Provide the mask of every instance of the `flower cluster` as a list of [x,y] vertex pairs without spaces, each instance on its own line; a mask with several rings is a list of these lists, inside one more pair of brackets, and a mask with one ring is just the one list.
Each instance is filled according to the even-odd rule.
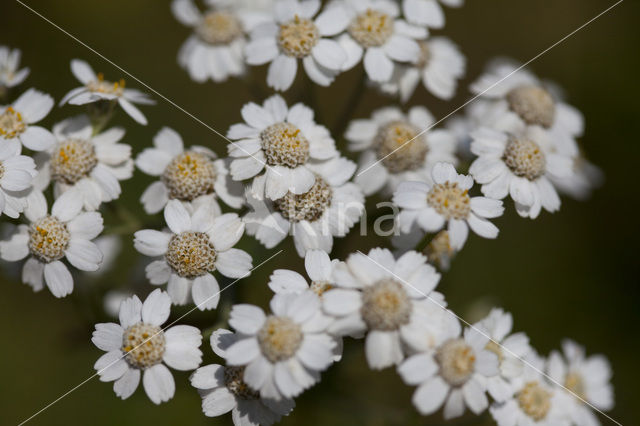
[[[599,169],[587,162],[578,141],[585,127],[581,113],[561,100],[557,90],[514,63],[495,61],[469,88],[476,98],[463,113],[443,125],[422,104],[404,108],[394,104],[374,110],[368,118],[339,117],[344,125],[331,130],[325,126],[316,105],[288,101],[283,93],[246,103],[226,133],[226,153],[220,153],[161,124],[145,148],[133,153],[122,127],[108,127],[119,108],[141,125],[148,121],[136,104],[154,104],[147,94],[125,86],[124,80],[108,81],[85,61],[73,59],[70,71],[83,85],[66,93],[58,105],[84,106],[86,112],[52,124],[51,130],[41,124],[55,104],[52,96],[31,88],[0,108],[0,213],[11,219],[11,232],[0,244],[0,259],[11,262],[24,260],[21,280],[37,291],[46,285],[56,298],[72,294],[75,270],[101,273],[114,265],[125,235],[144,259],[145,301],[136,295],[142,288],[109,288],[104,296],[105,310],[120,322],[95,324],[92,342],[105,353],[93,365],[101,381],[114,382],[114,392],[122,399],[132,396],[141,380],[149,400],[158,405],[173,398],[177,386],[169,369],[192,371],[190,382],[202,398],[202,412],[211,418],[230,412],[235,425],[270,425],[293,412],[296,397],[321,382],[322,373],[342,359],[344,339],[362,339],[367,363],[372,370],[394,368],[404,383],[415,388],[411,403],[425,416],[441,410],[445,419],[488,411],[500,426],[598,425],[595,413],[613,408],[612,370],[603,355],[587,357],[584,348],[569,340],[546,358],[537,353],[524,332],[513,332],[513,315],[497,307],[473,325],[448,308],[445,295],[435,289],[457,253],[464,248],[470,232],[494,240],[500,232],[493,222],[512,205],[502,201],[510,196],[519,216],[535,219],[543,209],[551,213],[560,209],[560,193],[584,199],[599,181]],[[268,64],[267,86],[284,93],[293,86],[300,63],[311,82],[325,87],[362,62],[363,78],[382,95],[408,102],[420,81],[436,98],[451,100],[465,71],[465,59],[452,41],[429,33],[445,26],[442,5],[462,6],[463,0],[205,0],[203,9],[192,0],[173,0],[171,9],[178,20],[193,31],[178,53],[178,62],[195,82],[222,82],[233,76],[251,79],[249,67]],[[265,284],[273,291],[268,311],[220,293],[252,274],[261,245],[270,250],[281,243],[305,269],[307,277],[293,270],[276,269]],[[357,227],[367,232],[366,197],[384,199],[394,212],[391,246],[352,251],[344,260],[332,258],[333,249]],[[9,99],[12,90],[26,79],[29,69],[19,69],[20,52],[0,46],[0,97]],[[136,168],[152,181],[132,205],[118,198]],[[205,329],[179,323],[193,310],[216,311],[215,326]],[[201,337],[208,336],[219,363],[202,366]],[[168,323],[172,305],[189,305],[190,311]],[[245,233],[260,244],[245,244]],[[343,137],[348,153],[339,150]]]

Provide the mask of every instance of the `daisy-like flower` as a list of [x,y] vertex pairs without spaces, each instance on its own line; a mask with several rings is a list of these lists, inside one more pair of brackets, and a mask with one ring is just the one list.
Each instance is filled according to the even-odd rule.
[[320,0],[282,0],[275,3],[273,13],[274,22],[268,22],[256,26],[251,33],[251,39],[245,49],[247,64],[254,65],[270,64],[267,76],[267,84],[276,90],[283,91],[288,89],[294,81],[300,59],[309,78],[321,86],[329,86],[347,59],[347,54],[341,45],[329,38],[343,32],[349,23],[345,9],[334,3],[318,14],[321,4]]
[[603,411],[611,410],[614,405],[613,388],[610,382],[612,373],[608,360],[602,355],[594,355],[587,357],[583,347],[570,340],[565,340],[562,344],[563,354],[553,350],[548,361],[547,372],[552,379],[567,388],[557,390],[560,394],[574,425],[584,426],[599,426],[600,422],[594,412],[584,401]]
[[114,128],[94,135],[92,126],[88,117],[83,115],[61,121],[54,126],[53,131],[57,141],[47,152],[42,154],[44,158],[43,165],[40,170],[42,182],[47,187],[50,181],[54,181],[54,193],[59,195],[68,191],[77,192],[82,199],[85,210],[90,211],[97,210],[101,203],[115,200],[120,196],[121,188],[119,181],[131,178],[133,171],[133,161],[131,157],[131,147],[126,144],[118,143],[126,132],[121,128]]
[[444,163],[437,163],[432,170],[433,185],[422,182],[404,182],[399,185],[393,197],[393,202],[402,209],[397,218],[401,231],[406,233],[410,231],[415,222],[426,232],[438,232],[447,225],[448,235],[450,246],[456,250],[460,250],[466,241],[468,235],[469,227],[477,234],[485,238],[496,238],[498,234],[498,228],[486,219],[502,216],[504,209],[501,201],[483,197],[470,197],[469,192],[474,182],[471,176],[458,174],[452,164]]
[[486,395],[486,382],[488,378],[498,374],[498,358],[495,353],[486,348],[489,339],[475,328],[466,328],[462,338],[459,326],[457,332],[439,346],[435,350],[414,355],[399,366],[398,371],[406,384],[418,386],[412,397],[413,403],[421,414],[426,415],[434,413],[444,404],[444,418],[449,419],[461,416],[467,406],[474,414],[479,414],[488,408],[488,399]]
[[445,37],[434,37],[419,42],[421,52],[418,61],[412,64],[398,65],[391,80],[381,85],[381,90],[391,94],[399,94],[401,102],[406,102],[413,94],[420,81],[429,92],[440,99],[447,100],[451,99],[455,94],[459,80],[464,76],[466,65],[466,60],[455,44]]
[[327,128],[315,123],[313,110],[300,103],[288,108],[283,98],[277,94],[266,100],[262,106],[250,102],[242,108],[241,113],[245,123],[234,124],[229,130],[227,136],[236,142],[228,146],[229,154],[233,159],[230,165],[230,173],[234,180],[240,181],[255,177],[266,167],[266,178],[262,181],[267,198],[274,200],[281,198],[289,191],[295,194],[302,194],[310,190],[316,180],[311,165],[338,156],[334,141]]
[[114,391],[122,400],[130,397],[139,385],[141,374],[144,389],[150,400],[156,404],[168,401],[173,397],[175,390],[175,381],[167,366],[179,371],[189,371],[198,367],[202,359],[202,353],[199,348],[203,339],[198,328],[186,325],[177,325],[164,330],[160,327],[169,319],[171,303],[170,297],[159,289],[155,289],[146,299],[143,304],[136,295],[123,301],[120,306],[119,323],[106,323],[96,324],[92,339],[95,345],[106,353],[97,360],[94,367],[103,382],[114,382]]
[[346,70],[351,69],[363,59],[363,65],[368,76],[372,81],[380,83],[388,82],[392,77],[396,63],[414,63],[419,60],[421,50],[417,40],[426,39],[428,32],[426,27],[409,24],[404,19],[399,19],[400,9],[396,2],[388,0],[343,0],[342,2],[348,14],[349,22],[346,33],[339,37],[338,41],[344,47],[348,58],[341,69]]
[[514,200],[517,212],[523,217],[537,218],[542,208],[550,212],[556,212],[560,207],[560,199],[550,179],[565,179],[571,176],[573,163],[571,158],[551,148],[547,134],[539,127],[531,126],[525,129],[525,133],[507,133],[487,128],[481,128],[472,133],[471,151],[479,157],[471,164],[469,172],[481,186],[482,193],[488,197],[501,200],[508,195]]
[[0,46],[0,97],[6,94],[7,90],[20,84],[26,79],[30,72],[29,68],[18,69],[20,64],[21,52],[19,49],[15,49],[11,50],[8,46]]
[[104,75],[101,73],[96,74],[88,63],[78,59],[71,60],[71,70],[76,79],[84,85],[73,89],[64,96],[59,105],[68,103],[72,105],[83,105],[101,101],[107,101],[119,104],[124,111],[139,124],[146,125],[148,120],[134,104],[154,104],[155,102],[144,93],[136,89],[129,89],[125,88],[125,82],[122,78],[117,82],[111,82],[104,79]]
[[32,158],[20,154],[21,150],[21,145],[17,140],[0,141],[0,214],[4,214],[12,218],[17,218],[26,206],[26,192],[30,187],[33,179],[37,173],[35,168],[35,164]]
[[145,211],[150,214],[154,214],[162,210],[169,200],[179,200],[196,208],[203,204],[211,204],[218,214],[221,209],[216,201],[218,197],[231,207],[240,208],[244,202],[242,185],[232,181],[228,174],[227,167],[224,160],[216,159],[215,153],[207,148],[199,146],[195,146],[185,149],[183,141],[179,134],[172,129],[164,127],[156,135],[153,140],[154,148],[146,148],[136,159],[135,165],[146,174],[160,177],[160,180],[153,183],[145,190],[141,198]]
[[335,266],[334,273],[336,288],[327,291],[323,297],[323,307],[326,312],[338,318],[331,330],[344,335],[360,335],[366,332],[365,351],[369,366],[373,369],[382,369],[402,362],[405,356],[404,346],[428,333],[429,315],[430,309],[434,302],[427,299],[441,277],[431,265],[426,264],[426,257],[414,251],[407,252],[396,260],[388,249],[374,248],[366,255],[359,253],[351,254],[346,261]]
[[[354,163],[342,157],[336,157],[329,161],[307,166],[313,173],[313,184],[307,192],[297,194],[290,191],[276,201],[270,201],[258,190],[253,192],[248,190],[246,195],[247,201],[254,210],[243,217],[247,227],[247,234],[255,236],[266,248],[273,248],[291,233],[298,255],[303,257],[307,250],[316,249],[330,252],[333,246],[334,237],[344,237],[359,220],[364,209],[364,197],[358,186],[348,182],[356,167]],[[264,180],[269,178],[268,173],[254,179],[254,188],[265,188]],[[266,184],[266,190],[270,189]]]
[[67,266],[61,261],[64,257],[74,267],[82,271],[96,271],[102,262],[103,256],[96,244],[92,242],[103,230],[103,219],[98,212],[80,213],[83,201],[69,193],[58,198],[54,203],[49,214],[47,212],[47,202],[42,192],[34,191],[27,197],[28,205],[24,212],[26,217],[30,221],[30,225],[20,225],[10,239],[0,243],[0,258],[9,261],[19,261],[29,256],[23,267],[21,280],[38,292],[46,284],[53,295],[59,298],[70,294],[73,290],[73,278]]
[[512,333],[513,316],[499,308],[493,308],[487,317],[474,325],[485,332],[490,338],[486,348],[498,356],[500,374],[487,378],[487,390],[494,400],[501,402],[506,400],[512,396],[511,380],[522,374],[524,366],[523,360],[531,351],[528,338],[524,332]]
[[561,388],[551,385],[542,373],[545,368],[545,360],[533,351],[525,358],[525,364],[522,374],[512,380],[512,397],[501,403],[494,403],[489,410],[493,418],[499,426],[570,426],[570,422],[567,417],[566,408],[561,397]]
[[262,398],[279,400],[296,396],[319,381],[321,371],[325,370],[333,361],[334,339],[324,331],[325,325],[320,314],[321,302],[317,295],[311,292],[306,292],[299,294],[275,294],[270,303],[272,314],[267,315],[258,307],[246,304],[236,305],[231,310],[229,323],[237,332],[237,341],[226,350],[225,356],[228,366],[245,367],[243,380],[251,388],[258,391]]
[[349,142],[349,149],[353,151],[363,151],[359,160],[359,168],[355,180],[367,196],[382,190],[384,196],[392,194],[399,183],[408,180],[430,182],[432,165],[442,161],[453,163],[457,161],[455,155],[456,141],[452,133],[444,129],[428,130],[436,121],[431,113],[424,107],[417,106],[411,108],[407,114],[394,107],[387,107],[375,111],[369,119],[356,119],[351,122],[344,136]]
[[54,101],[52,97],[34,89],[29,89],[18,98],[12,105],[4,107],[0,107],[0,141],[5,142],[13,140],[19,141],[22,145],[31,150],[36,151],[41,151],[47,149],[54,143],[55,139],[51,132],[42,127],[34,125],[48,114],[54,105]]
[[[244,380],[245,366],[225,366],[217,364],[211,364],[197,369],[190,378],[191,383],[199,392],[202,398],[202,408],[205,415],[209,417],[216,417],[231,411],[234,426],[267,426],[272,425],[291,412],[295,405],[293,400],[284,398],[278,401],[261,397],[259,392],[251,388]],[[213,352],[222,358],[226,358],[226,350],[238,340],[238,336],[230,331],[223,329],[217,329],[212,335],[210,341]]]
[[225,214],[217,217],[209,205],[203,205],[191,213],[178,200],[171,200],[164,209],[164,216],[170,231],[142,230],[135,233],[134,246],[141,253],[148,256],[160,256],[164,258],[151,262],[146,269],[147,277],[153,285],[161,285],[168,282],[167,290],[174,304],[183,305],[192,300],[200,310],[213,309],[218,305],[220,289],[217,281],[211,272],[218,270],[222,275],[232,278],[243,278],[249,275],[252,264],[252,257],[243,250],[233,248],[244,232],[244,224],[235,213]]

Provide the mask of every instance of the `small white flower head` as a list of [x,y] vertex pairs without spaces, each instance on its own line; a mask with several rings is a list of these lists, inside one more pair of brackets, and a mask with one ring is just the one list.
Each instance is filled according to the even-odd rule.
[[167,290],[174,304],[183,305],[192,300],[200,310],[213,309],[218,305],[220,289],[217,281],[212,272],[216,270],[226,277],[233,278],[243,278],[249,275],[252,264],[252,257],[243,250],[233,248],[244,232],[244,224],[235,213],[224,214],[216,217],[210,206],[203,205],[191,213],[177,200],[168,202],[163,214],[170,231],[142,230],[135,233],[134,246],[141,253],[148,256],[162,256],[162,259],[155,260],[146,267],[146,276],[154,286],[168,283]]
[[247,234],[255,236],[266,248],[273,248],[290,234],[293,238],[298,255],[303,257],[307,250],[319,249],[329,253],[333,246],[334,237],[344,237],[359,220],[364,210],[364,197],[360,188],[355,184],[348,182],[356,167],[354,163],[342,157],[336,157],[328,161],[307,165],[308,170],[312,171],[313,184],[309,190],[300,194],[289,191],[275,201],[267,200],[263,191],[269,191],[269,185],[264,183],[269,177],[269,172],[254,179],[254,191],[248,190],[246,195],[247,201],[254,211],[246,214],[243,218],[247,226]]
[[404,359],[406,346],[428,334],[428,325],[430,321],[430,309],[434,302],[427,299],[441,277],[431,265],[426,264],[426,257],[414,251],[407,252],[396,260],[388,249],[374,248],[366,255],[359,253],[351,254],[346,261],[335,266],[334,277],[337,287],[326,292],[323,297],[323,305],[325,312],[338,318],[331,328],[334,333],[343,335],[360,336],[367,332],[365,344],[366,358],[371,369],[381,369],[400,363]]
[[498,374],[498,358],[495,353],[485,348],[490,339],[474,328],[466,328],[462,337],[458,326],[457,333],[452,335],[434,350],[417,354],[407,359],[397,370],[405,382],[410,385],[418,385],[412,399],[413,403],[421,414],[426,415],[432,414],[444,405],[444,419],[449,419],[461,416],[467,406],[476,416],[488,408],[488,400],[486,394],[486,385],[487,379]]
[[0,46],[0,98],[7,92],[8,89],[17,86],[25,80],[29,74],[30,70],[27,68],[19,69],[21,55],[21,51],[18,49],[11,50],[8,46]]
[[312,291],[299,294],[275,294],[270,303],[272,314],[267,315],[258,307],[246,304],[236,305],[231,310],[229,324],[238,332],[237,341],[226,350],[225,357],[228,365],[240,367],[245,366],[243,381],[253,389],[259,391],[262,398],[278,400],[295,397],[319,381],[321,371],[325,370],[332,362],[335,343],[332,337],[324,331],[325,325],[319,312],[321,307],[320,299]]
[[16,140],[9,140],[5,141],[0,141],[0,214],[4,214],[12,218],[17,218],[26,206],[26,196],[29,189],[36,174],[36,166],[32,158],[20,154],[21,150],[21,144]]
[[359,167],[354,181],[362,187],[365,195],[371,195],[380,191],[385,195],[390,195],[400,182],[408,180],[430,182],[432,166],[441,161],[453,163],[457,161],[455,156],[456,140],[449,131],[442,129],[431,130],[430,127],[435,123],[435,119],[427,109],[421,106],[411,107],[407,114],[394,107],[387,107],[375,111],[369,119],[356,119],[351,122],[344,136],[349,142],[349,149],[353,151],[362,151],[359,161]]
[[[519,426],[524,425],[547,426],[568,426],[572,424],[567,417],[566,407],[561,395],[561,388],[556,385],[552,385],[543,374],[545,367],[545,360],[533,351],[525,359],[525,364],[522,374],[512,380],[512,397],[501,403],[496,402],[491,406],[490,411],[493,418],[499,426]],[[582,425],[588,425],[588,423],[578,423]]]
[[254,178],[266,167],[266,176],[262,183],[266,197],[272,200],[280,199],[289,191],[295,194],[302,194],[310,190],[315,181],[312,165],[334,158],[338,155],[334,141],[326,127],[316,124],[314,120],[314,112],[308,107],[300,103],[288,108],[283,98],[277,94],[266,100],[262,106],[252,103],[246,104],[242,109],[241,113],[245,123],[233,124],[226,135],[235,142],[228,146],[229,154],[233,159],[230,165],[230,172],[233,179],[238,181]]
[[121,303],[119,313],[119,323],[106,323],[96,324],[92,339],[93,343],[106,353],[97,360],[94,367],[103,382],[114,382],[114,393],[123,400],[129,398],[139,385],[141,374],[144,389],[150,400],[156,404],[168,401],[173,397],[175,390],[175,381],[167,366],[179,371],[189,371],[198,367],[202,359],[202,353],[199,348],[202,338],[199,329],[186,325],[178,325],[163,329],[162,325],[169,318],[171,303],[170,297],[159,289],[155,289],[147,298],[143,304],[136,295],[126,299]]
[[447,227],[450,247],[458,251],[463,247],[468,235],[469,227],[477,234],[485,238],[496,238],[498,234],[498,228],[486,219],[501,216],[504,210],[501,201],[483,197],[470,197],[469,191],[473,185],[473,180],[470,176],[458,174],[453,166],[447,163],[437,163],[432,170],[433,185],[422,182],[404,182],[399,185],[393,197],[393,202],[402,209],[397,218],[401,232],[410,232],[415,222],[424,230],[428,232],[437,232]]
[[0,106],[0,142],[5,142],[13,140],[17,140],[25,147],[34,151],[41,151],[47,149],[54,143],[55,139],[51,132],[42,127],[33,125],[42,120],[50,111],[54,104],[53,98],[49,95],[33,89],[24,92],[11,106]]
[[207,148],[199,146],[185,147],[182,139],[178,133],[167,127],[163,127],[156,135],[153,140],[154,147],[144,149],[137,157],[135,161],[136,166],[145,173],[160,178],[146,189],[141,198],[145,211],[150,214],[155,214],[162,210],[169,200],[178,200],[193,209],[204,204],[210,204],[218,214],[221,210],[216,200],[219,198],[233,208],[240,208],[244,202],[242,185],[232,181],[230,177],[224,160],[216,159],[215,153]]
[[101,73],[96,74],[88,63],[78,59],[71,60],[71,70],[76,79],[84,85],[73,89],[64,96],[59,105],[68,103],[72,105],[84,105],[102,101],[106,101],[117,102],[124,111],[139,124],[146,125],[148,120],[134,104],[154,104],[155,102],[144,93],[136,89],[126,89],[125,82],[122,78],[117,82],[111,82],[104,79],[104,75]]
[[597,426],[601,424],[592,410],[584,401],[603,411],[611,410],[614,405],[613,388],[611,382],[612,371],[608,360],[602,355],[594,355],[587,357],[583,347],[570,340],[565,340],[562,344],[562,355],[557,351],[553,351],[548,359],[547,372],[554,381],[562,385],[567,389],[556,388],[573,423],[577,425]]
[[[198,368],[192,375],[190,379],[191,383],[199,392],[202,398],[202,410],[207,417],[216,417],[231,411],[233,421],[235,426],[258,425],[272,425],[291,412],[295,405],[294,400],[285,398],[278,401],[271,399],[265,399],[260,396],[260,392],[253,389],[244,381],[245,366],[224,366],[216,364],[212,364]],[[226,358],[226,350],[238,340],[239,336],[226,329],[217,329],[212,335],[210,341],[214,353],[223,358]]]
[[496,354],[498,358],[500,374],[487,379],[487,390],[494,400],[501,402],[512,396],[511,380],[521,375],[524,367],[523,359],[532,351],[527,335],[523,332],[511,333],[513,322],[512,315],[499,308],[493,308],[487,317],[474,325],[485,332],[491,338],[487,344],[486,349]]
[[597,166],[589,161],[581,150],[577,154],[571,155],[572,159],[571,175],[561,178],[550,175],[549,178],[558,192],[565,194],[577,200],[583,201],[589,198],[594,190],[601,186],[605,179],[603,171]]
[[98,134],[93,134],[93,128],[87,116],[81,115],[56,124],[52,130],[57,142],[41,155],[42,159],[39,180],[46,187],[52,180],[54,184],[54,193],[58,195],[69,191],[77,192],[83,201],[84,210],[96,211],[102,203],[118,199],[121,193],[121,187],[119,181],[131,178],[133,171],[133,161],[131,157],[131,146],[119,142],[126,132],[121,128],[113,128]]
[[398,63],[414,63],[419,60],[421,50],[417,40],[426,39],[428,32],[426,27],[409,24],[404,19],[399,19],[400,11],[397,3],[389,0],[344,0],[339,4],[343,4],[348,14],[349,22],[346,33],[337,39],[347,53],[347,60],[341,69],[346,70],[351,69],[363,59],[364,68],[370,80],[379,83],[384,83],[390,80]]
[[67,266],[62,261],[64,257],[74,267],[82,271],[96,271],[102,263],[103,254],[93,241],[103,230],[103,220],[99,212],[81,212],[82,200],[70,192],[61,196],[53,203],[51,213],[47,213],[47,201],[40,191],[32,191],[27,198],[27,207],[24,211],[26,218],[30,221],[30,225],[20,225],[9,240],[0,242],[0,258],[9,261],[18,261],[28,257],[22,269],[22,281],[38,291],[46,285],[54,296],[59,298],[70,294],[73,289],[73,278]]
[[251,39],[245,50],[247,64],[254,65],[270,64],[267,76],[267,85],[279,91],[284,91],[291,87],[297,73],[298,59],[302,60],[303,67],[311,80],[322,86],[329,86],[340,71],[347,59],[347,54],[342,46],[329,37],[342,33],[349,23],[347,15],[341,5],[331,4],[318,14],[321,4],[320,0],[282,0],[275,3],[273,11],[274,21],[257,25],[251,33]]
[[556,180],[571,179],[573,162],[571,157],[553,149],[545,133],[538,127],[528,127],[524,133],[507,133],[484,127],[472,133],[471,151],[479,157],[471,164],[469,172],[481,186],[482,193],[488,197],[496,199],[503,199],[508,195],[514,200],[517,212],[523,217],[537,218],[542,208],[552,213],[559,210],[561,201],[551,179]]
[[466,60],[455,44],[445,37],[435,37],[419,41],[420,49],[420,55],[417,62],[408,64],[398,64],[390,81],[380,85],[382,91],[393,95],[398,94],[402,102],[407,102],[421,81],[425,88],[433,95],[444,100],[450,100],[455,95],[459,80],[464,76],[466,67]]

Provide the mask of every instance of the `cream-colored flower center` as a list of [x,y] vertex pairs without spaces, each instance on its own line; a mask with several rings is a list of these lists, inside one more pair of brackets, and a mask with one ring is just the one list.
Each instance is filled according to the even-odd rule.
[[259,392],[252,389],[244,382],[243,378],[245,367],[243,366],[238,367],[236,366],[226,366],[224,369],[224,375],[225,387],[236,396],[245,400],[254,400],[260,398]]
[[62,258],[70,240],[70,234],[65,223],[52,216],[45,216],[30,225],[29,232],[29,248],[31,253],[42,262],[48,263]]
[[228,12],[222,11],[215,11],[207,14],[202,20],[196,29],[196,33],[204,42],[214,45],[219,45],[228,44],[243,34],[242,25],[236,16]]
[[274,202],[275,206],[285,218],[292,222],[297,222],[305,220],[311,222],[318,220],[331,204],[333,193],[331,186],[317,175],[315,182],[309,191],[303,194],[294,194],[289,192],[283,197]]
[[164,332],[157,326],[140,322],[129,327],[125,330],[123,335],[122,350],[125,354],[126,361],[133,367],[140,369],[145,369],[153,366],[161,362],[166,348],[166,344]]
[[421,167],[424,163],[428,148],[424,135],[414,126],[404,121],[396,121],[387,124],[380,128],[375,138],[374,145],[377,146],[377,156],[391,173],[398,173],[417,169]]
[[546,167],[546,158],[544,153],[537,143],[527,139],[519,139],[511,137],[508,142],[503,155],[503,159],[505,163],[516,176],[523,177],[531,181],[538,179],[545,173]]
[[446,219],[454,219],[461,220],[467,218],[471,210],[470,203],[470,198],[468,194],[468,190],[464,190],[460,188],[457,182],[447,182],[440,184],[434,184],[427,196],[427,203]]
[[215,263],[217,256],[215,249],[209,238],[205,233],[188,231],[178,234],[176,234],[171,237],[165,257],[167,262],[176,273],[182,277],[192,279],[203,275],[215,269]]
[[507,95],[507,99],[510,109],[518,115],[522,120],[531,125],[539,125],[543,127],[548,128],[552,126],[555,115],[555,104],[553,98],[549,92],[542,88],[535,86],[521,86],[510,91]]
[[362,291],[362,301],[361,314],[364,321],[370,329],[379,330],[390,331],[399,329],[401,326],[409,323],[412,310],[411,300],[402,284],[390,279],[384,279],[372,285],[364,288]]
[[467,344],[461,337],[454,339],[450,339],[445,342],[437,349],[435,358],[439,365],[440,369],[440,374],[443,379],[452,386],[456,387],[461,386],[467,382],[473,374],[475,365],[476,357],[472,347]]
[[309,143],[300,129],[289,123],[276,123],[263,130],[260,135],[261,143],[268,164],[272,166],[280,165],[294,168],[307,162],[309,158]]
[[24,132],[26,128],[26,124],[23,119],[20,113],[9,106],[5,110],[0,116],[0,136],[2,136],[6,139],[13,138],[20,134]]
[[573,371],[568,373],[566,377],[564,386],[580,398],[586,399],[585,394],[585,390],[586,392],[584,381],[582,375],[577,372]]
[[310,290],[317,294],[320,298],[326,291],[328,291],[335,287],[333,285],[327,281],[312,281],[311,285],[310,286]]
[[455,254],[455,250],[451,247],[449,235],[447,230],[442,230],[435,235],[426,247],[424,251],[429,261],[430,262],[437,265],[442,269],[448,269],[451,260]]
[[119,97],[123,95],[125,87],[125,80],[121,79],[117,82],[111,82],[104,79],[103,73],[97,73],[97,80],[92,81],[88,83],[86,87],[92,92],[95,92],[113,95]]
[[551,407],[551,400],[552,394],[548,391],[540,386],[539,382],[534,381],[532,382],[528,382],[517,394],[517,400],[520,407],[524,413],[535,421],[543,420],[547,415]]
[[68,184],[73,184],[85,177],[91,172],[98,163],[94,145],[89,141],[77,139],[70,139],[58,144],[53,150],[51,160],[51,173],[54,180]]
[[394,22],[392,17],[382,12],[368,8],[366,11],[358,15],[353,19],[348,28],[349,34],[362,46],[366,48],[382,46],[390,37],[393,33],[394,27]]
[[280,47],[285,54],[292,57],[301,58],[308,56],[319,40],[320,34],[318,29],[314,22],[308,19],[296,16],[290,21],[280,25],[280,27],[277,41]]
[[170,198],[186,201],[191,201],[200,196],[214,192],[214,186],[217,175],[215,166],[210,157],[203,153],[192,151],[186,151],[173,159],[166,168],[162,176],[162,180],[168,189]]
[[287,317],[280,317],[271,315],[267,317],[263,326],[259,331],[257,335],[258,340],[262,353],[269,361],[274,362],[282,361],[291,358],[296,352],[300,346],[304,337],[300,326],[291,319]]

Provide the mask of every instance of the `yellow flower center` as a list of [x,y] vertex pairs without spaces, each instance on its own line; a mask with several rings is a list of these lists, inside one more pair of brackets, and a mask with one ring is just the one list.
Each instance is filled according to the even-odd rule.
[[362,46],[366,48],[380,46],[384,44],[389,38],[393,34],[394,24],[393,18],[382,12],[368,8],[366,11],[358,15],[353,19],[348,28],[349,34]]
[[133,367],[140,369],[145,369],[153,366],[161,362],[166,348],[164,332],[157,326],[140,322],[129,327],[125,331],[123,335],[122,350],[125,354],[126,361]]
[[45,216],[29,226],[29,248],[31,253],[42,262],[48,263],[62,258],[70,240],[70,234],[65,223],[52,216]]
[[474,372],[476,357],[472,347],[467,344],[463,339],[458,338],[454,339],[450,339],[443,343],[437,350],[435,357],[440,367],[440,374],[444,380],[452,386],[458,387],[466,383]]
[[256,335],[263,354],[269,361],[274,362],[282,361],[291,358],[296,352],[302,343],[303,337],[301,327],[288,317],[281,317],[270,315],[266,320],[263,326]]
[[170,240],[167,252],[165,256],[167,262],[178,275],[191,279],[205,274],[215,269],[215,262],[217,254],[209,238],[206,234],[199,232],[184,232],[179,234],[174,235]]
[[191,201],[200,196],[214,192],[214,186],[216,178],[216,171],[214,163],[206,154],[193,151],[187,151],[175,157],[164,170],[162,180],[169,190],[170,198],[186,201]]
[[398,173],[417,169],[421,167],[424,163],[428,148],[424,135],[420,135],[420,131],[410,124],[403,121],[395,121],[381,127],[377,134],[374,142],[377,147],[377,155],[387,169],[392,173]]
[[365,287],[362,292],[362,297],[363,303],[361,309],[361,314],[363,319],[370,329],[387,331],[396,330],[405,324],[409,323],[412,310],[411,300],[408,295],[402,284],[390,279],[384,279],[370,286]]
[[535,421],[543,420],[547,415],[551,407],[551,400],[552,394],[540,386],[538,382],[534,381],[526,384],[517,394],[517,400],[520,407],[524,413]]
[[215,11],[207,14],[196,29],[197,34],[204,42],[214,45],[219,45],[228,44],[243,34],[241,23],[233,14],[223,11]]
[[470,203],[470,198],[468,194],[468,190],[464,190],[460,188],[457,182],[452,183],[448,181],[441,184],[434,184],[427,196],[427,203],[446,219],[454,219],[461,220],[467,218],[471,210]]
[[298,222],[304,220],[311,222],[318,220],[331,204],[333,193],[330,185],[317,175],[315,182],[310,190],[303,194],[294,194],[289,192],[283,197],[274,202],[275,206],[287,220],[294,222]]
[[280,25],[279,33],[277,41],[282,51],[288,56],[302,58],[310,55],[313,48],[317,43],[320,37],[319,31],[313,21],[305,18],[301,18],[296,15],[291,21]]
[[91,172],[98,163],[98,160],[95,151],[94,145],[88,141],[76,139],[70,139],[60,143],[54,148],[51,159],[51,171],[53,179],[68,184],[73,184],[85,177]]
[[97,76],[97,80],[92,81],[87,84],[87,88],[92,92],[108,94],[114,95],[119,97],[123,95],[125,87],[125,80],[121,79],[117,82],[111,82],[104,79],[104,74],[100,72]]
[[5,110],[0,116],[0,136],[2,136],[6,139],[10,139],[15,137],[24,132],[26,128],[26,124],[23,119],[20,113],[9,106]]
[[266,157],[267,163],[272,166],[280,165],[294,168],[305,163],[309,157],[309,143],[302,132],[295,126],[289,123],[276,123],[263,130],[260,136],[262,147]]
[[507,101],[511,110],[517,114],[522,120],[531,125],[539,125],[546,128],[551,127],[553,123],[555,114],[555,103],[550,93],[544,89],[536,86],[521,86],[510,91],[507,95]]
[[546,158],[544,153],[537,143],[527,139],[521,139],[511,138],[507,144],[503,155],[503,159],[505,163],[516,176],[523,177],[531,181],[535,180],[544,175],[546,167]]

